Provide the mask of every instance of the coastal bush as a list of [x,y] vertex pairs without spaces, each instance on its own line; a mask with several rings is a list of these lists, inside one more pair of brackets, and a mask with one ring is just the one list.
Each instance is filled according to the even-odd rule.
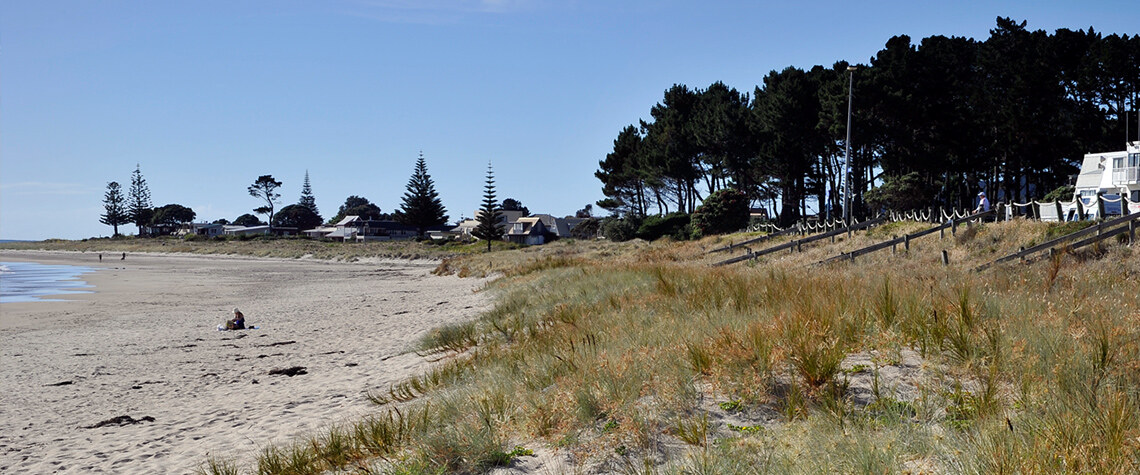
[[608,217],[601,221],[601,227],[602,233],[609,241],[620,242],[627,241],[635,238],[643,218],[639,216],[630,214],[623,217]]
[[635,233],[636,238],[652,241],[665,237],[670,237],[676,240],[685,240],[689,239],[691,233],[690,218],[688,214],[684,213],[672,213],[662,216],[646,216]]
[[709,195],[693,214],[692,221],[694,230],[702,236],[727,233],[739,231],[747,226],[749,218],[749,206],[747,196],[742,192],[729,188],[725,188]]

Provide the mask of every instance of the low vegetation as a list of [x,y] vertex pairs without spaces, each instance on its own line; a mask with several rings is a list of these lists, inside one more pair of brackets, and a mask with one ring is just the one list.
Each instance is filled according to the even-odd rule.
[[[235,255],[281,258],[309,258],[348,261],[370,258],[421,259],[439,259],[486,251],[486,245],[451,241],[400,241],[348,243],[317,240],[297,237],[231,236],[210,238],[200,236],[147,238],[125,237],[121,236],[114,238],[92,238],[79,241],[57,240],[0,243],[0,249],[75,251],[90,253],[125,253],[148,252]],[[495,242],[495,250],[515,249],[519,246],[504,242]]]
[[[500,275],[486,290],[496,295],[496,307],[470,322],[437,329],[419,343],[420,353],[438,362],[427,374],[368,393],[377,413],[352,425],[333,428],[291,445],[266,447],[254,469],[211,458],[201,469],[207,473],[320,473],[335,469],[368,473],[481,473],[533,455],[555,453],[572,466],[560,470],[683,473],[925,472],[930,473],[1130,473],[1140,469],[1140,254],[1118,243],[975,273],[967,270],[1031,241],[1044,242],[1056,225],[1017,221],[969,227],[940,240],[937,234],[912,242],[910,251],[884,251],[825,268],[813,263],[857,245],[924,225],[916,223],[810,246],[797,253],[776,253],[750,263],[711,269],[705,251],[747,238],[732,236],[679,243],[670,241],[613,243],[561,241],[552,245],[453,257],[441,261],[438,274]],[[941,249],[948,250],[952,265],[942,266]]]

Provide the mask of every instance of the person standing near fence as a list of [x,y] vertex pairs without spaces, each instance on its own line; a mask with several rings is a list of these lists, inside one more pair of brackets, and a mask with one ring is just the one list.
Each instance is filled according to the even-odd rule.
[[975,214],[982,212],[986,212],[990,210],[990,203],[987,198],[984,191],[978,193],[978,207],[972,212]]

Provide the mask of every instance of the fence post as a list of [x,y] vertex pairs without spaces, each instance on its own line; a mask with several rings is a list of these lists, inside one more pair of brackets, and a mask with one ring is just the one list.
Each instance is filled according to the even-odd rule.
[[1135,231],[1137,219],[1133,219],[1128,222],[1129,234],[1129,244],[1131,245],[1135,243]]
[[949,262],[948,257],[948,253],[944,248],[942,251],[942,261],[944,266],[948,266]]
[[1028,208],[1027,206],[1027,211],[1032,211],[1032,219],[1039,220],[1040,212],[1039,210],[1040,206],[1036,201],[1031,199]]
[[1075,219],[1076,221],[1080,221],[1084,220],[1084,210],[1083,199],[1078,196],[1075,201],[1076,201],[1076,209],[1077,215]]
[[1025,248],[1024,246],[1020,246],[1019,249],[1019,261],[1024,262],[1025,258],[1024,254]]
[[951,222],[951,227],[952,235],[956,235],[957,224],[958,224],[956,219],[952,219]]
[[897,252],[897,240],[898,236],[893,234],[892,239],[892,254],[896,254]]
[[1103,197],[1103,192],[1098,192],[1097,195],[1098,217],[1102,220],[1105,219],[1105,203]]
[[909,244],[910,240],[910,238],[909,233],[908,235],[904,235],[904,249],[909,252],[910,248]]
[[1056,209],[1058,222],[1064,222],[1063,209],[1061,203],[1058,198],[1058,200],[1057,201],[1056,199],[1054,204]]

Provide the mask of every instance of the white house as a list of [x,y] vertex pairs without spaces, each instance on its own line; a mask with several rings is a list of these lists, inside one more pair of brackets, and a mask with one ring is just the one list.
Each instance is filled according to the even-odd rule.
[[1118,197],[1127,198],[1130,213],[1140,212],[1140,142],[1129,142],[1124,151],[1085,154],[1080,173],[1077,177],[1073,199],[1080,199],[1085,209],[1095,208],[1097,195],[1102,194],[1111,199]]

